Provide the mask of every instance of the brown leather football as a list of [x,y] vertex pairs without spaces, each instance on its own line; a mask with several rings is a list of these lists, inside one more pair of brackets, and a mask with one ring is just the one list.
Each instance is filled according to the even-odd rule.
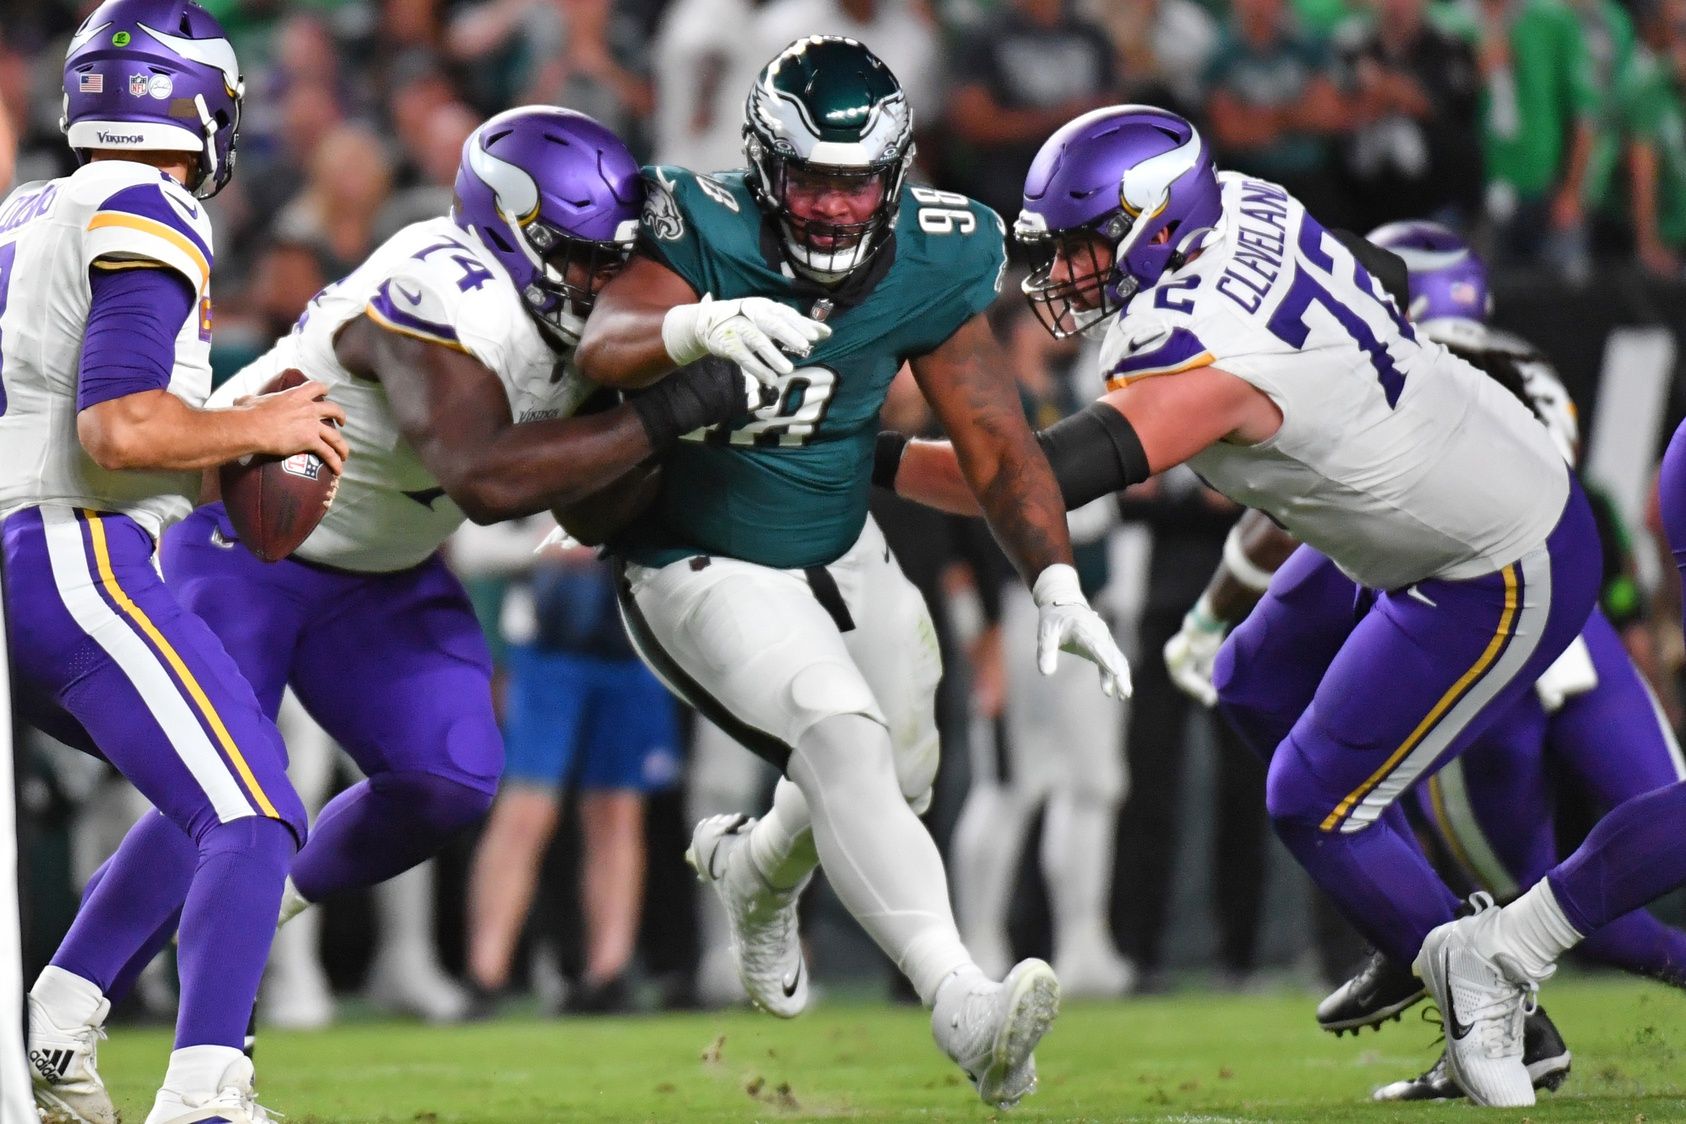
[[[251,455],[223,465],[219,471],[221,497],[239,540],[258,558],[271,563],[286,558],[310,535],[328,511],[337,490],[339,478],[315,453],[301,453],[285,457]],[[283,371],[262,388],[263,395],[289,389],[308,380],[296,368]]]

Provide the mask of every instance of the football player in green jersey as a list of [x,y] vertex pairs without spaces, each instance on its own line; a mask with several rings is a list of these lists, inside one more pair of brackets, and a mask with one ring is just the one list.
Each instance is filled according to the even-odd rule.
[[796,931],[795,899],[821,860],[841,899],[933,1007],[934,1036],[993,1105],[1009,1107],[1035,1086],[1032,1050],[1058,1011],[1058,984],[1046,963],[1026,960],[997,983],[978,970],[956,932],[940,855],[915,813],[927,804],[938,757],[932,698],[941,669],[927,610],[866,513],[879,411],[894,374],[907,361],[952,438],[983,511],[1036,593],[1041,668],[1050,672],[1061,648],[1095,661],[1108,694],[1128,692],[1128,665],[1077,586],[1060,493],[1024,418],[1014,383],[983,314],[1000,288],[1005,232],[994,213],[964,197],[905,184],[912,148],[909,110],[896,79],[866,47],[846,38],[814,36],[792,43],[763,69],[746,102],[746,170],[707,176],[677,168],[652,168],[639,254],[600,296],[577,355],[586,375],[610,386],[637,388],[688,362],[736,362],[772,388],[769,404],[734,423],[692,433],[664,462],[659,495],[611,544],[624,562],[621,606],[639,653],[674,690],[738,739],[785,770],[770,812],[759,820],[724,815],[699,824],[687,857],[717,891],[731,919],[741,978],[756,1003],[786,1018],[803,1009],[808,983]]

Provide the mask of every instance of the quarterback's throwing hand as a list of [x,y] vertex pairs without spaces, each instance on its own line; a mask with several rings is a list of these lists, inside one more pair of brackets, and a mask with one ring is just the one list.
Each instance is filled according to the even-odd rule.
[[717,301],[707,294],[698,303],[673,307],[664,317],[661,336],[669,355],[681,366],[710,353],[737,364],[761,383],[774,383],[795,369],[786,351],[803,356],[831,334],[831,328],[769,298],[754,297]]
[[1107,696],[1122,699],[1131,696],[1132,686],[1128,662],[1116,644],[1107,625],[1091,607],[1082,593],[1076,572],[1070,565],[1056,564],[1045,569],[1037,578],[1032,591],[1039,613],[1037,645],[1038,665],[1042,675],[1051,675],[1057,666],[1059,651],[1066,651],[1096,663],[1100,673],[1102,689]]

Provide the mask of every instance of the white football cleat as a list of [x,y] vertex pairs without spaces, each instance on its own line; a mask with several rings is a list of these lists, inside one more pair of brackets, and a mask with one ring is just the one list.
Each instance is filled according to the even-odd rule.
[[55,1025],[44,1006],[33,996],[29,997],[28,1050],[35,1102],[45,1124],[118,1124],[118,1113],[97,1070],[97,1044],[105,1035],[103,1024],[111,1006],[103,997],[89,1021],[69,1028]]
[[1525,1019],[1537,1007],[1534,998],[1538,983],[1479,950],[1500,916],[1489,896],[1476,895],[1477,914],[1436,927],[1426,938],[1413,966],[1442,1013],[1448,1068],[1453,1079],[1476,1104],[1492,1107],[1521,1107],[1536,1104],[1534,1085],[1523,1059]]
[[146,1120],[146,1124],[270,1124],[277,1119],[256,1103],[253,1066],[249,1058],[239,1057],[233,1061],[223,1073],[216,1093],[202,1098],[188,1097],[168,1089],[161,1089]]
[[981,976],[953,977],[939,989],[932,1016],[933,1036],[943,1051],[967,1073],[984,1102],[999,1109],[1011,1108],[1037,1087],[1037,1077],[1033,1051],[1060,1011],[1060,984],[1051,967],[1039,959],[1028,959],[1015,966],[1000,984]]
[[789,890],[774,890],[754,867],[746,849],[749,833],[757,821],[741,814],[729,813],[704,819],[697,825],[685,857],[701,882],[712,885],[727,913],[738,974],[751,1001],[780,1018],[794,1018],[806,1007],[809,994],[809,981],[798,930],[797,904],[812,875]]

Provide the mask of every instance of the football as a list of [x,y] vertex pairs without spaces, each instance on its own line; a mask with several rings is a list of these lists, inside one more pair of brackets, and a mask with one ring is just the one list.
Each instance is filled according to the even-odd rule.
[[[340,479],[316,454],[300,453],[285,457],[252,455],[224,464],[219,471],[221,498],[240,541],[256,556],[267,562],[281,561],[298,548],[322,520],[333,501]],[[266,384],[260,393],[267,394],[290,389],[308,380],[298,369],[287,369]]]

